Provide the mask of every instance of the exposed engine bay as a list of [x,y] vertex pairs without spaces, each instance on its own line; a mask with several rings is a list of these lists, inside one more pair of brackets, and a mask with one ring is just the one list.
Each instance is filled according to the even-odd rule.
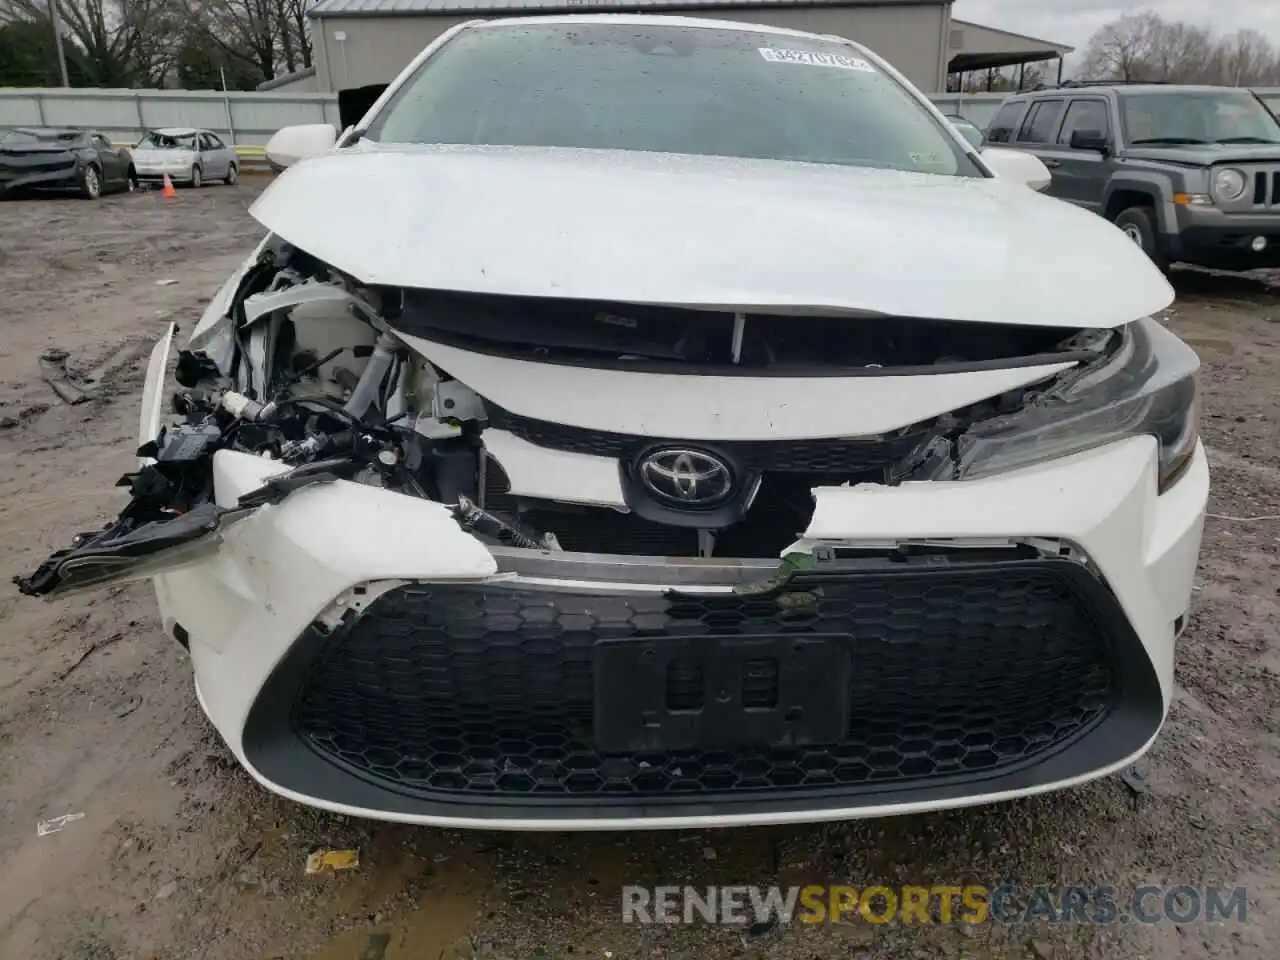
[[[550,300],[366,286],[273,236],[241,274],[224,314],[178,354],[168,401],[173,418],[139,449],[140,467],[120,480],[132,500],[104,530],[82,534],[17,585],[27,594],[44,595],[147,574],[151,558],[198,544],[221,527],[312,484],[346,480],[446,504],[460,526],[487,544],[532,550],[679,557],[775,557],[796,541],[812,517],[814,487],[962,478],[960,440],[978,424],[993,423],[1029,407],[1053,404],[1060,392],[1106,363],[1126,341],[1122,330],[967,324],[902,318],[792,315]],[[717,443],[581,429],[505,409],[453,377],[411,344],[424,342],[515,360],[621,371],[664,371],[686,375],[883,376],[1052,365],[1055,375],[880,435],[793,440],[787,438]],[[625,496],[614,501],[577,497],[572,490],[533,497],[512,490],[507,465],[492,450],[499,433],[510,442],[609,463]],[[270,459],[288,468],[233,505],[215,503],[212,458],[223,449]],[[688,484],[723,480],[724,496],[693,503]],[[642,456],[663,444],[674,449],[666,461]],[[666,497],[641,471],[669,484]],[[716,463],[734,476],[715,477]],[[645,482],[657,496],[640,496]]]

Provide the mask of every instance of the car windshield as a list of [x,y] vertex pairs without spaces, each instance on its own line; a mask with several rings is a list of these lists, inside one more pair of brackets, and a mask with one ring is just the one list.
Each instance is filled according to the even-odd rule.
[[1158,93],[1126,94],[1121,99],[1121,113],[1127,141],[1132,144],[1183,144],[1280,143],[1280,121],[1248,90],[1221,89],[1217,90]]
[[572,147],[815,162],[977,177],[983,173],[940,123],[899,83],[844,44],[809,37],[717,28],[586,23],[536,25],[492,25],[466,30],[450,41],[398,90],[364,135],[378,142]]
[[175,150],[195,150],[195,134],[188,134],[170,135],[157,132],[150,132],[139,142],[138,147],[148,149]]

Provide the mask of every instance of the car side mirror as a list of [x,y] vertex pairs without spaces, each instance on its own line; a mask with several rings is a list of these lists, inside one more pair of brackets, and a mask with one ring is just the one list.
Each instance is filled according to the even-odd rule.
[[328,123],[297,125],[282,128],[271,137],[264,148],[264,153],[271,164],[282,169],[293,165],[307,158],[328,152],[336,145],[338,133],[334,126]]
[[1098,151],[1105,153],[1109,150],[1109,142],[1105,132],[1098,130],[1077,129],[1072,132],[1069,145],[1073,149]]
[[998,179],[1018,182],[1036,191],[1042,191],[1048,188],[1052,180],[1051,172],[1040,159],[1034,155],[1023,151],[998,147],[986,146],[980,154],[985,163]]

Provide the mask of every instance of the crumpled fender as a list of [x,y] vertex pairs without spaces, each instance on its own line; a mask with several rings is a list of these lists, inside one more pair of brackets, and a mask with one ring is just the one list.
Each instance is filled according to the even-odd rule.
[[[137,444],[139,448],[157,439],[162,424],[165,381],[173,340],[177,331],[177,323],[170,323],[165,333],[155,345],[151,353],[144,381]],[[149,462],[149,458],[140,457],[140,466]]]

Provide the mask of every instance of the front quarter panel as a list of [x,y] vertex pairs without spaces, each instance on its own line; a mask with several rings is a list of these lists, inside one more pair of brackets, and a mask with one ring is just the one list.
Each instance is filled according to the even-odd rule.
[[1119,168],[1108,183],[1103,195],[1103,209],[1115,213],[1130,205],[1125,194],[1137,194],[1149,197],[1156,213],[1159,230],[1163,233],[1177,232],[1178,210],[1174,200],[1175,194],[1187,192],[1181,172],[1155,168],[1135,169],[1121,158]]
[[[166,631],[179,624],[188,632],[201,697],[211,718],[234,751],[243,759],[241,732],[258,688],[246,677],[267,675],[307,626],[353,587],[381,580],[480,581],[497,574],[496,560],[479,541],[461,529],[444,505],[352,482],[336,481],[298,491],[277,505],[265,506],[228,529],[218,554],[203,563],[154,578]],[[214,483],[218,504],[232,504],[281,468],[280,463],[224,449],[214,456]]]
[[176,323],[170,323],[165,333],[155,345],[150,356],[144,383],[138,437],[139,447],[155,439],[159,433],[163,414],[164,386],[172,344],[177,328]]

